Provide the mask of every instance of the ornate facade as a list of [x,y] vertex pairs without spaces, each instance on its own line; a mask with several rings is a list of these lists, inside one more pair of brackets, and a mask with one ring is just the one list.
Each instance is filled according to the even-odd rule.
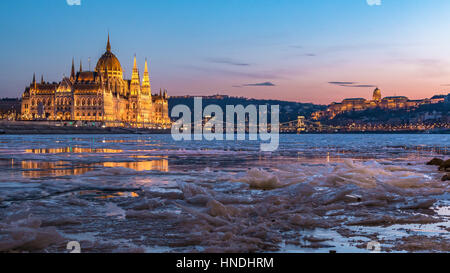
[[166,127],[170,125],[168,110],[168,98],[167,91],[160,90],[159,94],[152,95],[147,59],[145,63],[145,67],[142,82],[141,80],[135,56],[131,80],[124,79],[122,67],[116,56],[112,53],[109,35],[106,50],[98,61],[94,71],[83,71],[81,61],[79,71],[75,73],[75,67],[73,59],[70,77],[64,77],[60,83],[48,83],[43,79],[38,83],[34,74],[32,82],[26,89],[22,97],[22,120],[48,120],[101,122],[108,126],[159,127]]

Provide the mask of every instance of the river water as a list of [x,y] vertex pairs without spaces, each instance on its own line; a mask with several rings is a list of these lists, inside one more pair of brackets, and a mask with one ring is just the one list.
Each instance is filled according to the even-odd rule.
[[269,153],[259,151],[260,143],[251,141],[197,142],[174,142],[170,135],[123,135],[93,136],[80,135],[30,136],[0,136],[0,252],[67,252],[67,242],[79,241],[82,252],[330,252],[368,252],[367,245],[378,246],[385,252],[450,252],[450,183],[441,181],[443,174],[434,166],[425,166],[427,161],[435,157],[450,158],[450,135],[281,135],[279,151]]

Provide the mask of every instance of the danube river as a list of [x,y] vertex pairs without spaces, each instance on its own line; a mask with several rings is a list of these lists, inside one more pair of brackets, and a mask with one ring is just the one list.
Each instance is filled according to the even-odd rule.
[[281,135],[279,150],[271,153],[259,152],[259,142],[174,142],[170,135],[113,135],[103,136],[69,135],[39,136],[0,136],[0,252],[68,252],[67,243],[77,241],[84,252],[368,252],[367,245],[382,251],[397,252],[450,252],[450,183],[440,181],[444,174],[439,172],[435,166],[426,166],[426,162],[435,157],[450,159],[450,135],[356,135]]

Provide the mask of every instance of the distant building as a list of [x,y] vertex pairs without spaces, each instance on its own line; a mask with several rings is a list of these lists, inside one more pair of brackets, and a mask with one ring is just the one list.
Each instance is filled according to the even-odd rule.
[[94,71],[83,71],[82,64],[76,74],[73,60],[70,77],[64,77],[60,83],[49,83],[44,81],[43,76],[39,84],[34,76],[32,82],[25,90],[22,97],[21,113],[24,120],[54,120],[77,121],[99,121],[111,124],[117,124],[126,123],[133,126],[138,126],[143,123],[148,123],[159,126],[171,124],[168,113],[168,101],[167,91],[160,90],[159,94],[152,95],[147,61],[145,61],[145,68],[142,83],[138,70],[135,56],[131,80],[124,79],[122,66],[116,56],[112,53],[110,41],[108,36],[106,51],[98,61]]
[[445,102],[448,96],[449,95],[435,95],[437,96],[433,96],[430,100],[432,104],[441,103]]
[[408,104],[409,100],[407,97],[403,96],[395,96],[391,97],[386,97],[382,99],[378,106],[381,108],[386,109],[399,109],[403,108],[412,107],[416,106],[414,102],[410,101],[412,102],[412,104]]
[[380,102],[382,98],[381,90],[378,88],[376,88],[373,93],[373,101],[376,102]]
[[353,98],[345,99],[340,103],[333,103],[328,106],[327,110],[313,113],[312,118],[316,120],[323,119],[323,118],[332,119],[338,115],[346,112],[361,111],[377,108],[390,110],[414,108],[424,104],[444,103],[450,94],[446,96],[441,94],[430,99],[416,100],[410,100],[404,96],[394,96],[382,98],[382,94],[380,89],[376,88],[373,93],[372,100],[367,100],[363,98]]

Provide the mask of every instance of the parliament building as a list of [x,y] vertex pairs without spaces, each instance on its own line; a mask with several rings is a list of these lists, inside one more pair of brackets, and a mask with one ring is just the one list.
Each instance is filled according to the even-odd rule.
[[131,80],[124,79],[123,70],[117,57],[112,53],[109,35],[106,50],[98,61],[94,71],[83,71],[81,61],[79,71],[75,71],[74,59],[72,65],[70,77],[64,77],[61,82],[48,83],[42,78],[39,84],[34,74],[32,83],[26,88],[22,97],[21,116],[23,120],[75,121],[88,122],[100,122],[107,126],[157,127],[167,128],[170,124],[168,109],[168,98],[167,91],[160,90],[158,95],[152,94],[147,59],[145,63],[145,68],[142,80],[141,79],[135,56]]

